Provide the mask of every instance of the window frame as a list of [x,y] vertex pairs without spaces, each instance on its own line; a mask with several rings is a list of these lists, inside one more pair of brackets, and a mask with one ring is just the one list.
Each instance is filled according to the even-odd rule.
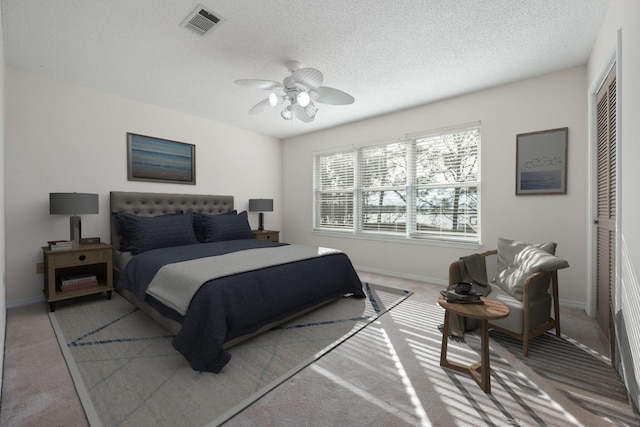
[[[341,147],[313,153],[313,233],[323,233],[387,240],[402,241],[416,243],[481,244],[481,221],[480,217],[481,205],[481,126],[479,121],[436,130],[408,134],[396,141],[360,146]],[[441,136],[472,131],[477,131],[477,135],[473,141],[475,152],[472,159],[475,169],[475,180],[447,182],[418,183],[416,176],[416,147],[419,141]],[[329,156],[349,151],[353,153],[353,176],[351,226],[329,227],[322,224],[318,215],[321,208],[318,204],[318,196],[324,190],[318,188],[319,171],[318,160],[323,156]],[[418,230],[417,218],[418,192],[423,189],[443,189],[472,188],[471,197],[475,204],[475,210],[465,213],[468,223],[471,227],[472,218],[476,218],[475,229],[472,233],[449,230],[431,231],[427,232]],[[391,146],[393,144],[405,145],[406,177],[404,184],[389,185],[389,182],[379,182],[378,185],[365,186],[362,181],[363,167],[363,152]],[[404,213],[397,213],[400,217],[404,215],[405,220],[404,231],[390,231],[394,223],[390,222],[385,229],[368,228],[364,222],[365,202],[363,198],[366,193],[377,191],[397,191],[405,193],[405,206]],[[384,208],[377,215],[383,215]],[[388,217],[392,218],[394,214],[390,213]]]

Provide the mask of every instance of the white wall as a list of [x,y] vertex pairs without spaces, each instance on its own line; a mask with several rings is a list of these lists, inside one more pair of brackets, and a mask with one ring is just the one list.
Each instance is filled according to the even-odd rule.
[[[4,354],[4,350],[6,327],[6,292],[5,233],[4,209],[5,191],[5,89],[5,69],[4,50],[2,21],[0,18],[0,276],[0,378],[3,378]],[[0,383],[0,398],[2,394],[2,387]],[[0,16],[1,14],[1,5],[0,7]]]
[[[446,283],[449,263],[464,255],[496,247],[498,236],[533,242],[558,241],[557,255],[567,259],[572,267],[560,272],[560,298],[564,305],[584,307],[586,295],[586,205],[587,171],[585,167],[587,150],[587,124],[586,67],[579,67],[475,93],[324,131],[285,140],[283,144],[283,225],[287,240],[292,242],[333,246],[346,251],[358,268],[442,284]],[[482,247],[452,245],[438,246],[322,236],[312,233],[312,155],[313,151],[352,144],[359,145],[394,140],[408,133],[439,128],[481,120],[482,127],[481,170],[481,195]],[[561,127],[569,127],[567,195],[515,195],[516,134]]]
[[618,135],[620,174],[620,186],[619,201],[621,209],[619,234],[620,240],[618,286],[616,290],[617,302],[615,309],[616,333],[618,348],[618,366],[622,371],[628,389],[636,406],[640,408],[640,229],[638,222],[638,212],[640,212],[640,200],[638,196],[638,186],[640,182],[640,169],[637,164],[640,157],[640,131],[637,123],[640,116],[640,24],[640,3],[636,0],[619,0],[611,3],[609,11],[593,49],[588,66],[588,80],[590,87],[594,87],[616,47],[619,30],[621,41],[618,81],[621,103],[619,121],[621,131]]
[[[42,261],[41,247],[49,240],[69,237],[69,217],[48,214],[48,193],[53,192],[86,192],[99,194],[100,215],[82,215],[83,236],[98,236],[109,242],[109,191],[131,191],[234,195],[237,210],[247,210],[248,198],[274,198],[274,211],[266,214],[266,222],[274,229],[281,229],[281,144],[279,140],[211,121],[140,103],[101,92],[48,79],[7,67],[6,112],[6,199],[7,299],[10,306],[42,300],[43,276],[36,274],[36,264]],[[143,134],[196,145],[196,185],[165,184],[127,181],[126,132]],[[257,229],[257,214],[250,213],[250,223]]]

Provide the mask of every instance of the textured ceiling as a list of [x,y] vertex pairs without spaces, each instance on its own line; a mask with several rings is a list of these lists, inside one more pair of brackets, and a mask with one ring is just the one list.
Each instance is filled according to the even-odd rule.
[[[280,138],[302,134],[586,63],[610,0],[294,0],[200,0],[202,5],[224,19],[204,37],[179,26],[198,5],[197,0],[1,0],[6,64],[17,69],[25,70]],[[287,75],[286,60],[299,60],[303,67],[314,67],[324,72],[324,84],[347,92],[357,99],[351,106],[321,105],[313,123],[288,122],[280,118],[278,108],[256,115],[248,115],[249,108],[268,96],[268,92],[233,84],[236,79],[251,78],[281,81]]]

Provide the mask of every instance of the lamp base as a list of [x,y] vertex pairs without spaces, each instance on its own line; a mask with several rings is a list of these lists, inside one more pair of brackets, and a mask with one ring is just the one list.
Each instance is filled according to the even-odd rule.
[[74,215],[70,217],[70,238],[73,246],[79,246],[81,237],[81,221],[80,216]]
[[263,212],[260,212],[259,215],[259,223],[258,230],[262,231],[263,229],[264,231],[264,216]]

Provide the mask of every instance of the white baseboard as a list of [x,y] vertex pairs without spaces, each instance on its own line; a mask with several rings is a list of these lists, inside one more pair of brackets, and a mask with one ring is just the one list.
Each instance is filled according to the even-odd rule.
[[354,265],[354,268],[358,271],[366,272],[368,273],[377,274],[411,280],[433,284],[447,286],[448,282],[444,280],[425,276],[421,276],[395,272],[386,270]]
[[25,306],[40,303],[42,303],[46,301],[43,295],[39,297],[33,297],[22,299],[10,301],[8,301],[6,307],[7,309]]
[[[446,286],[448,285],[448,281],[441,279],[424,276],[413,275],[404,273],[400,273],[386,270],[354,265],[355,270],[368,273],[377,274],[411,280],[432,284]],[[584,302],[569,300],[560,298],[559,302],[561,307],[580,309],[584,310],[586,306]]]

